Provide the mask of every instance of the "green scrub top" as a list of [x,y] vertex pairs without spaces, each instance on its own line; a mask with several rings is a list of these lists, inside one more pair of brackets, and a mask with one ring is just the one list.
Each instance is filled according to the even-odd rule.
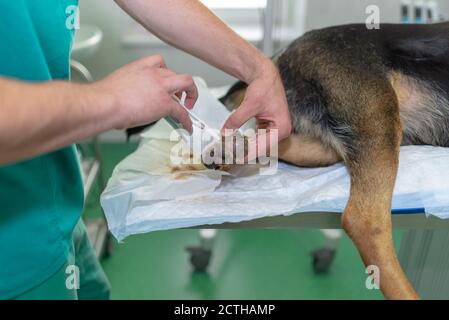
[[[0,299],[12,298],[42,283],[60,269],[66,262],[74,228],[80,217],[83,207],[83,187],[78,158],[74,145],[63,149],[12,165],[0,166]],[[69,6],[77,5],[77,0],[0,0],[0,76],[35,82],[41,82],[69,78],[69,59],[74,30],[66,26],[66,21],[71,18]],[[31,121],[40,121],[37,117]]]

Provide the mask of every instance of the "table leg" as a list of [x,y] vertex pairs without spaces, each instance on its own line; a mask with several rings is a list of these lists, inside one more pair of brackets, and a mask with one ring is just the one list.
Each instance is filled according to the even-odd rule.
[[399,258],[406,274],[412,283],[422,299],[449,299],[449,231],[445,230],[408,230],[403,236],[399,252]]

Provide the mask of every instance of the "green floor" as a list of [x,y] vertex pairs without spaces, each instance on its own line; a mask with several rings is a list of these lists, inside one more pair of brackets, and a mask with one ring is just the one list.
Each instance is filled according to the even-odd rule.
[[[333,266],[329,274],[316,276],[312,270],[310,252],[324,244],[324,239],[319,231],[311,230],[274,231],[270,230],[220,231],[216,243],[213,259],[208,274],[195,274],[191,272],[189,257],[184,248],[198,243],[198,233],[194,230],[179,230],[134,236],[127,239],[121,244],[116,244],[114,255],[102,262],[113,288],[112,298],[117,299],[382,299],[379,291],[367,290],[365,286],[366,276],[357,252],[347,237],[343,239]],[[105,164],[105,175],[109,177],[114,166],[135,148],[135,145],[105,144],[102,148]],[[98,216],[101,212],[95,200],[92,199],[87,203],[85,217]],[[400,234],[396,232],[395,239],[399,243]],[[94,191],[92,198],[99,192]]]

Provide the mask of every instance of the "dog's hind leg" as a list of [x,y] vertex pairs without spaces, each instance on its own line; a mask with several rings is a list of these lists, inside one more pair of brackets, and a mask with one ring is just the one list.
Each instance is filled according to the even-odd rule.
[[283,161],[302,167],[323,167],[332,165],[342,160],[342,159],[334,149],[323,144],[320,139],[298,134],[294,134],[282,141],[279,145],[279,158]]
[[376,266],[380,272],[380,288],[387,299],[414,299],[418,297],[403,272],[395,253],[392,237],[391,208],[391,196],[394,185],[397,168],[397,155],[391,150],[379,148],[371,150],[371,156],[367,153],[368,158],[360,158],[361,162],[355,161],[349,164],[351,172],[351,193],[349,201],[342,218],[343,227],[356,246],[366,266]]
[[[345,160],[350,172],[351,180],[351,188],[349,201],[342,217],[342,225],[356,246],[365,265],[377,267],[380,273],[380,288],[387,299],[417,299],[418,296],[406,277],[396,256],[392,238],[392,229],[391,212],[392,196],[398,168],[399,156],[399,151],[402,135],[396,99],[390,93],[380,98],[373,96],[374,104],[383,104],[372,109],[377,111],[358,119],[354,127],[355,135],[353,150],[349,153]],[[374,106],[365,105],[365,111]]]

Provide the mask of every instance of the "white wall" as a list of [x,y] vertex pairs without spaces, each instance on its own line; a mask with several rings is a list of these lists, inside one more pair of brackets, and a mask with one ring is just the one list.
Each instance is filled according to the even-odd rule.
[[365,23],[366,17],[365,10],[368,5],[378,5],[380,9],[381,19],[381,23],[398,23],[400,20],[400,0],[308,0],[307,27],[310,30],[335,25],[354,23]]
[[447,0],[439,0],[438,3],[439,1],[440,12],[442,16],[445,20],[449,20],[449,1]]

